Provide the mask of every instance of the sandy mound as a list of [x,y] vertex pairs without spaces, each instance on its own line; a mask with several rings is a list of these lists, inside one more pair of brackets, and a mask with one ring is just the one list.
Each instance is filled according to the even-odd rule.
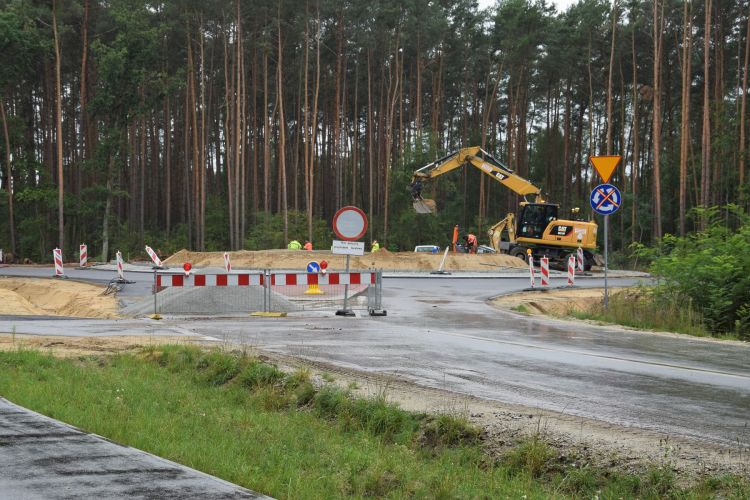
[[118,318],[118,303],[114,297],[101,295],[103,290],[100,286],[67,280],[24,278],[0,278],[0,314],[15,315],[46,315],[97,318]]
[[[229,252],[233,268],[269,269],[287,269],[305,270],[308,262],[326,260],[329,264],[329,270],[340,271],[345,269],[345,256],[332,254],[328,250],[308,251],[282,250],[248,251]],[[351,256],[351,269],[381,269],[387,271],[429,271],[438,270],[443,254],[404,252],[390,252],[383,250],[373,253],[367,253],[363,256]],[[523,269],[527,265],[520,259],[502,254],[448,254],[445,264],[445,271],[496,271],[504,268]],[[193,252],[182,250],[166,259],[165,263],[171,266],[180,266],[187,261],[198,267],[224,267],[223,252]]]
[[[582,311],[589,310],[592,306],[602,303],[604,291],[600,288],[590,288],[588,289],[565,289],[542,291],[533,291],[514,294],[496,298],[491,301],[492,305],[508,309],[518,309],[521,305],[524,312],[557,316],[569,315],[571,311]],[[610,294],[618,293],[622,290],[610,290]]]

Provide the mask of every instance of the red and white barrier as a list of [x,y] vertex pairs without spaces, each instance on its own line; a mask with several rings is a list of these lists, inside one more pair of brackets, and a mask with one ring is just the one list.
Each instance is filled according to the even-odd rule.
[[85,267],[87,263],[87,245],[84,243],[79,246],[79,263],[80,267]]
[[528,255],[529,271],[530,282],[530,286],[531,288],[535,288],[535,278],[534,261],[533,257],[530,255]]
[[[264,284],[264,276],[260,274],[246,274],[194,274],[191,279],[181,274],[157,274],[157,287],[198,287],[223,286],[227,287],[236,286],[259,286]],[[366,273],[329,273],[325,274],[309,273],[275,273],[270,275],[270,286],[299,286],[322,285],[367,285],[376,283],[376,273],[364,272]]]
[[549,282],[550,278],[549,271],[549,260],[547,256],[540,258],[541,278],[541,283],[542,287],[549,287]]
[[271,286],[278,286],[313,285],[345,285],[376,284],[376,273],[328,273],[324,274],[310,273],[273,273],[271,276]]
[[63,260],[62,253],[61,249],[55,248],[53,251],[53,256],[55,267],[55,277],[64,277]]
[[583,251],[581,247],[578,247],[577,252],[577,257],[578,271],[583,273],[584,269],[584,256]]
[[120,251],[116,251],[116,260],[117,272],[119,280],[125,281],[124,273],[123,268],[123,262],[122,255]]
[[241,286],[261,286],[264,282],[264,278],[262,274],[194,274],[191,280],[188,275],[178,274],[167,274],[169,275],[157,274],[157,287],[209,287],[216,286],[220,287]]
[[225,251],[223,255],[224,260],[224,264],[225,270],[228,273],[232,272],[231,271],[231,266],[229,254]]
[[152,248],[148,246],[145,246],[145,249],[155,266],[160,267],[162,267],[162,262]]
[[567,272],[567,286],[573,287],[575,283],[576,262],[576,258],[573,254],[568,257]]

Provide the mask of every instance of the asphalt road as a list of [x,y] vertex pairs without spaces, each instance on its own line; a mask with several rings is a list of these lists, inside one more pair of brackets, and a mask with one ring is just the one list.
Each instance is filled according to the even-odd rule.
[[44,499],[119,498],[168,499],[237,499],[268,498],[217,478],[138,450],[117,444],[20,407],[0,398],[0,497],[10,499],[39,500]]
[[[158,324],[147,320],[102,321],[98,320],[37,321],[7,318],[0,320],[0,331],[9,331],[15,325],[17,333],[86,335],[132,333],[140,329],[150,329],[153,334],[200,334],[223,340],[250,344],[266,350],[322,361],[357,370],[393,374],[428,386],[500,401],[536,407],[728,446],[750,446],[750,346],[688,338],[630,332],[626,330],[535,318],[500,311],[485,303],[489,297],[520,290],[528,286],[527,279],[405,279],[389,278],[384,281],[384,307],[389,311],[386,318],[343,318],[325,314],[304,313],[279,319],[255,318],[170,319]],[[601,279],[579,280],[580,286],[602,286]],[[632,279],[613,279],[611,284],[623,286],[636,282]],[[552,285],[563,284],[559,278]]]

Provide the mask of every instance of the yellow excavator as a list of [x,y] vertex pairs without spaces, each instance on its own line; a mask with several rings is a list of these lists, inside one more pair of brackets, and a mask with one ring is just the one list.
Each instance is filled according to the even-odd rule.
[[[593,221],[558,219],[559,205],[545,202],[540,189],[525,179],[519,176],[501,162],[479,147],[469,147],[447,155],[415,171],[412,177],[410,188],[414,209],[419,213],[435,213],[436,207],[434,200],[422,198],[422,191],[425,182],[467,165],[473,166],[496,181],[523,197],[518,214],[509,213],[506,217],[487,230],[491,245],[497,252],[506,253],[526,261],[528,249],[535,259],[546,256],[553,262],[564,266],[568,256],[580,247],[584,250],[584,269],[589,270],[595,261],[594,253],[596,249],[597,224]],[[577,218],[578,210],[574,209],[571,214]],[[533,196],[533,201],[528,201],[527,196]]]

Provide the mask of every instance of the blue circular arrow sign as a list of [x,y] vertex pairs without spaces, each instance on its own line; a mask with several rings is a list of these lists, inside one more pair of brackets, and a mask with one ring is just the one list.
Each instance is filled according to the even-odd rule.
[[320,265],[317,261],[312,261],[307,264],[307,272],[310,273],[319,273],[321,269]]
[[614,213],[620,208],[622,201],[622,197],[620,191],[614,186],[610,184],[601,184],[593,189],[590,196],[590,204],[594,211],[602,215],[608,215]]

